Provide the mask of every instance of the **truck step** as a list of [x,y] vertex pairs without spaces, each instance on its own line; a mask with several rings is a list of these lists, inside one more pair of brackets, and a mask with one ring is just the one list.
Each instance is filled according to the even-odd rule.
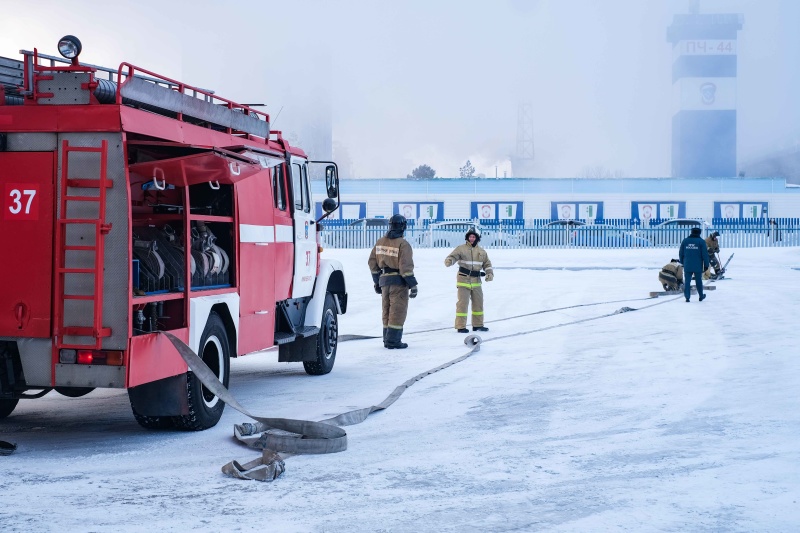
[[295,333],[277,332],[275,334],[275,344],[278,345],[290,343],[301,338],[307,338],[319,334],[319,327],[313,326],[298,327]]
[[301,327],[296,330],[297,337],[304,338],[316,335],[319,333],[319,327],[313,326],[307,326],[305,327]]
[[274,337],[275,339],[275,344],[278,345],[290,343],[296,340],[297,336],[293,334],[289,333],[280,332],[276,332]]

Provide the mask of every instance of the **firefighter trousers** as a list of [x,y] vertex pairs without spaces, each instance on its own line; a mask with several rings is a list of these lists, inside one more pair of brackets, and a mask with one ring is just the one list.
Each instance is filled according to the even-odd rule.
[[455,329],[461,329],[466,328],[469,307],[471,300],[472,314],[471,322],[473,327],[482,327],[484,323],[483,295],[482,286],[480,279],[475,277],[459,276],[457,283],[457,291],[458,297],[456,308]]
[[409,299],[409,288],[404,285],[387,285],[382,287],[382,316],[384,328],[398,329],[402,329],[407,315]]

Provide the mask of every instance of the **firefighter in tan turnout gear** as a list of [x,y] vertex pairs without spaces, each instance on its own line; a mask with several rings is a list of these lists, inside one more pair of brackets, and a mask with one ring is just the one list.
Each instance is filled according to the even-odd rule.
[[720,235],[718,231],[713,231],[705,240],[710,259],[710,267],[713,267],[714,272],[712,273],[710,268],[703,273],[703,280],[714,280],[724,274],[724,269],[722,269],[719,257],[720,248],[718,239]]
[[683,290],[683,285],[684,281],[683,274],[683,266],[678,259],[672,259],[671,262],[664,266],[660,272],[658,277],[665,291],[678,291]]
[[403,326],[407,315],[409,298],[416,298],[418,289],[414,271],[412,246],[403,238],[407,223],[405,217],[399,214],[391,217],[389,232],[377,241],[370,254],[368,264],[373,278],[375,292],[382,295],[382,312],[384,347],[391,349],[407,349],[407,344],[402,342]]
[[480,238],[480,232],[474,227],[469,229],[465,235],[465,243],[455,248],[445,259],[445,266],[449,267],[456,263],[459,267],[457,277],[457,290],[458,298],[456,308],[455,328],[460,333],[468,333],[466,326],[470,299],[472,306],[472,331],[488,331],[488,327],[484,327],[483,296],[481,277],[485,275],[487,282],[493,280],[493,270],[491,262],[485,249],[478,245]]

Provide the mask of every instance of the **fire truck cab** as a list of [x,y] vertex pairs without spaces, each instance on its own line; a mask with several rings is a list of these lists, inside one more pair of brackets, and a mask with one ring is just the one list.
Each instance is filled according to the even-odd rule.
[[[338,315],[346,311],[348,297],[341,263],[320,258],[321,220],[340,206],[337,164],[313,161],[270,128],[270,115],[124,62],[116,70],[79,63],[80,40],[68,35],[58,43],[63,58],[22,51],[23,60],[0,58],[0,246],[4,251],[0,271],[0,420],[10,415],[20,399],[38,398],[54,389],[65,396],[82,396],[97,388],[127,388],[134,416],[143,427],[200,430],[216,425],[225,404],[201,383],[163,332],[170,332],[197,353],[225,386],[229,384],[231,358],[276,347],[280,362],[302,362],[307,374],[324,375],[333,369],[338,343]],[[315,168],[326,181],[325,215],[317,221],[309,181]]]

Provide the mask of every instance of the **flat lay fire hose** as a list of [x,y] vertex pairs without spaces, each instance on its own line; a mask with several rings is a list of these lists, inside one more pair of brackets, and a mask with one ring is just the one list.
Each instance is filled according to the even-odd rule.
[[460,357],[417,375],[395,388],[393,392],[379,404],[343,413],[335,417],[317,422],[293,419],[260,417],[252,414],[239,403],[222,384],[204,362],[182,341],[168,332],[161,332],[168,338],[192,371],[205,386],[229,406],[254,419],[257,423],[246,423],[234,426],[234,436],[249,447],[262,450],[262,456],[245,464],[233,460],[221,468],[223,473],[233,478],[263,481],[273,481],[285,471],[284,459],[292,455],[333,453],[347,450],[347,434],[340,426],[354,425],[363,422],[370,414],[387,408],[393,403],[412,385],[423,378],[468,358],[480,349],[481,339],[477,334],[466,337],[464,341],[470,350]]

